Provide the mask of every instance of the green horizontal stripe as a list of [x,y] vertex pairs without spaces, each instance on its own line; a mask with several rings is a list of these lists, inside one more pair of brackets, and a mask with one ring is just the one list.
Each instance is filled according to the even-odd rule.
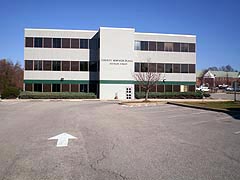
[[[27,84],[92,84],[90,83],[95,84],[100,82],[100,84],[140,84],[136,81],[130,80],[102,80],[98,81],[80,80],[66,80],[60,81],[62,80],[24,80],[24,83]],[[165,81],[165,83],[164,83],[161,81],[157,82],[158,85],[164,85],[162,84],[169,85],[195,85],[196,83],[197,82],[179,81]]]

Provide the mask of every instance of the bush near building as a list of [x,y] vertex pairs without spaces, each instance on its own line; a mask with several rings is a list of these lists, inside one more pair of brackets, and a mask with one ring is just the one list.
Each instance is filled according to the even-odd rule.
[[[204,95],[204,97],[209,97],[210,95],[211,94],[199,92],[170,92],[162,93],[156,92],[158,93],[154,92],[150,92],[149,94],[149,98],[152,99],[202,99]],[[145,94],[142,92],[136,92],[135,94],[135,98],[138,99],[140,99],[145,98]]]
[[14,87],[6,87],[3,91],[1,95],[1,98],[6,99],[10,99],[17,98],[19,96],[20,92],[20,90],[18,88]]
[[95,94],[93,93],[73,92],[35,92],[23,91],[25,92],[21,92],[19,96],[20,99],[95,99],[97,98]]

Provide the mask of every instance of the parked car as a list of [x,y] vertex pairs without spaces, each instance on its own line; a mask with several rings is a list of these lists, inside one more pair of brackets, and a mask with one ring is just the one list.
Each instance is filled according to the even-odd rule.
[[[231,87],[229,87],[225,89],[227,90],[225,91],[235,91],[235,88]],[[236,91],[240,91],[240,88],[238,87],[237,86]]]
[[207,87],[205,86],[201,86],[197,88],[196,89],[196,90],[204,92],[209,92],[211,90]]

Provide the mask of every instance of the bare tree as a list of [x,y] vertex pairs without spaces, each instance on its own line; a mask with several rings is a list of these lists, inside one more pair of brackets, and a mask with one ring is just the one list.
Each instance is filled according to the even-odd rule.
[[148,66],[147,71],[148,72],[137,72],[133,75],[135,80],[136,82],[137,80],[137,82],[140,87],[140,88],[144,89],[145,93],[145,101],[147,101],[149,94],[150,90],[156,85],[159,80],[160,82],[160,78],[161,74],[160,73],[152,72],[150,70]]

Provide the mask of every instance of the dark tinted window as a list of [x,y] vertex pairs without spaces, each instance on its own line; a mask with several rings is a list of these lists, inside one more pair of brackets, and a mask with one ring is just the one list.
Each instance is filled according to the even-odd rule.
[[42,38],[34,38],[34,47],[42,47]]
[[190,43],[189,46],[189,52],[195,52],[195,44],[194,43]]
[[71,92],[79,92],[79,87],[78,86],[80,85],[76,84],[71,84]]
[[188,52],[188,44],[186,43],[181,43],[181,52]]
[[173,72],[172,68],[172,64],[165,64],[165,72],[168,73],[172,73]]
[[141,41],[141,50],[149,51],[148,50],[148,41]]
[[25,40],[25,47],[33,47],[33,38],[31,37],[26,37]]
[[152,41],[150,41],[149,44],[149,51],[156,51],[157,46],[156,48],[156,42]]
[[135,63],[135,72],[140,72],[140,63]]
[[188,64],[181,64],[181,73],[188,73]]
[[180,43],[174,43],[174,52],[180,52]]
[[165,64],[158,63],[157,66],[157,72],[159,73],[164,72],[164,68],[165,70],[164,65]]
[[35,60],[34,63],[34,70],[42,70],[42,61],[40,60]]
[[62,71],[70,71],[70,61],[62,61]]
[[97,64],[99,63],[92,61],[90,62],[89,63],[89,71],[93,72],[97,72]]
[[189,64],[189,73],[195,73],[195,64]]
[[162,42],[157,42],[157,51],[164,51],[164,43]]
[[31,60],[25,60],[25,70],[33,70],[33,61]]
[[69,84],[62,84],[62,92],[69,92],[69,86],[70,88]]
[[140,89],[139,85],[135,84],[135,88],[134,86],[135,90],[135,92],[139,92],[140,90]]
[[88,84],[80,84],[80,92],[86,92],[87,94],[88,90]]
[[71,61],[71,71],[79,71],[79,61]]
[[165,85],[165,92],[172,92],[172,85]]
[[173,73],[180,73],[180,64],[173,64]]
[[148,63],[141,63],[141,72],[148,72]]
[[173,43],[169,42],[165,42],[164,45],[164,51],[173,51]]
[[51,65],[51,61],[43,61],[43,70],[50,71],[52,70]]
[[164,92],[164,85],[157,85],[157,92]]
[[53,48],[61,48],[61,38],[53,38]]
[[52,92],[60,92],[60,84],[52,84]]
[[149,72],[156,72],[156,63],[149,63]]
[[88,39],[80,39],[80,48],[84,49],[88,49]]
[[25,91],[32,91],[32,84],[25,84]]
[[88,62],[84,61],[86,62],[82,61],[80,63],[80,71],[88,71]]
[[52,48],[52,38],[44,38],[44,48]]
[[62,41],[62,48],[70,48],[70,39],[68,38],[63,38]]
[[96,39],[90,39],[89,41],[90,45],[90,49],[97,49],[98,47],[98,40]]
[[91,92],[97,94],[97,84],[89,84],[89,92]]
[[42,84],[34,84],[34,91],[38,92],[42,92]]
[[173,85],[173,92],[180,92],[180,85]]
[[79,48],[79,39],[71,39],[71,48]]
[[43,92],[51,92],[51,84],[43,84]]
[[52,61],[52,70],[55,71],[60,71],[61,69],[61,62],[59,61]]
[[157,86],[156,85],[152,85],[151,89],[150,87],[150,92],[156,92],[157,90]]
[[195,90],[195,85],[189,85],[188,88],[189,91],[194,92]]

